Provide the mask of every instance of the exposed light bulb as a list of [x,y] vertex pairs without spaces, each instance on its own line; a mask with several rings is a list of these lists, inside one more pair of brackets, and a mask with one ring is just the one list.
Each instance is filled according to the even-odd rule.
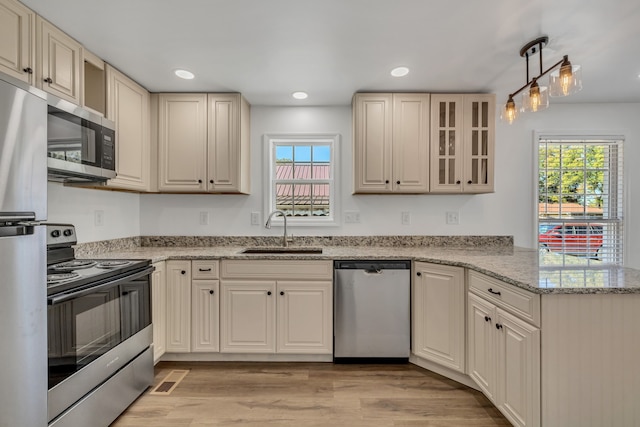
[[581,67],[578,65],[572,65],[567,56],[565,55],[559,69],[552,71],[549,78],[550,86],[550,96],[566,96],[577,92],[582,89],[581,72]]
[[560,69],[559,75],[560,79],[560,83],[563,95],[568,95],[570,88],[573,83],[573,77],[572,68],[570,64],[568,65],[563,65]]
[[540,110],[544,109],[548,107],[548,94],[547,87],[542,86],[542,87],[539,86],[536,79],[534,79],[531,84],[529,90],[523,94],[523,107],[524,111],[532,112],[536,112]]
[[518,113],[515,103],[512,96],[509,96],[509,98],[503,109],[501,116],[501,119],[509,124],[512,124],[516,120]]
[[538,84],[534,80],[534,82],[531,86],[529,92],[529,103],[531,111],[536,112],[539,108],[541,103],[540,90]]

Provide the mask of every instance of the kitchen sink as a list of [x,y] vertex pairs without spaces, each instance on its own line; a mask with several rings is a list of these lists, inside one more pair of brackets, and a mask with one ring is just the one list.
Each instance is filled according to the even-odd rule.
[[321,254],[323,250],[317,247],[253,247],[244,249],[241,253],[248,254]]

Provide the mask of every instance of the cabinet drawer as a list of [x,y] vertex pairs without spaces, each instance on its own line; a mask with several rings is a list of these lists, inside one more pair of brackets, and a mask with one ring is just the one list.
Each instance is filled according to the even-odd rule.
[[193,260],[192,263],[192,279],[196,280],[209,279],[217,279],[219,276],[219,262],[216,260]]
[[539,327],[540,325],[540,295],[535,294],[508,284],[496,279],[474,271],[469,270],[468,275],[468,281],[469,289],[478,295],[494,303],[498,306],[527,321]]
[[333,276],[333,263],[330,261],[304,260],[223,260],[221,264],[221,275],[223,278],[244,279],[292,279],[315,280],[332,280]]

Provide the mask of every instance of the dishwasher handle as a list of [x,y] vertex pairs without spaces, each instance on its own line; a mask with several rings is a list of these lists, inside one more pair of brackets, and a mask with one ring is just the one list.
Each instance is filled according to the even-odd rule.
[[376,271],[389,270],[411,270],[411,261],[407,260],[342,260],[340,261],[334,261],[334,268],[337,270],[364,270],[368,272],[375,273]]

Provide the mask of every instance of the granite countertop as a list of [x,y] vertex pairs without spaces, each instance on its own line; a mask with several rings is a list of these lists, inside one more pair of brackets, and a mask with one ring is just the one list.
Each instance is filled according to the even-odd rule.
[[418,246],[408,247],[360,245],[356,246],[323,246],[322,254],[245,254],[241,252],[248,246],[141,246],[122,249],[114,249],[97,252],[83,251],[77,257],[149,259],[154,262],[172,259],[300,259],[334,260],[357,259],[407,259],[469,268],[535,293],[548,294],[640,293],[640,270],[603,265],[600,261],[569,257],[562,257],[552,253],[542,253],[536,250],[510,246],[496,246],[448,247],[435,246],[423,247]]

